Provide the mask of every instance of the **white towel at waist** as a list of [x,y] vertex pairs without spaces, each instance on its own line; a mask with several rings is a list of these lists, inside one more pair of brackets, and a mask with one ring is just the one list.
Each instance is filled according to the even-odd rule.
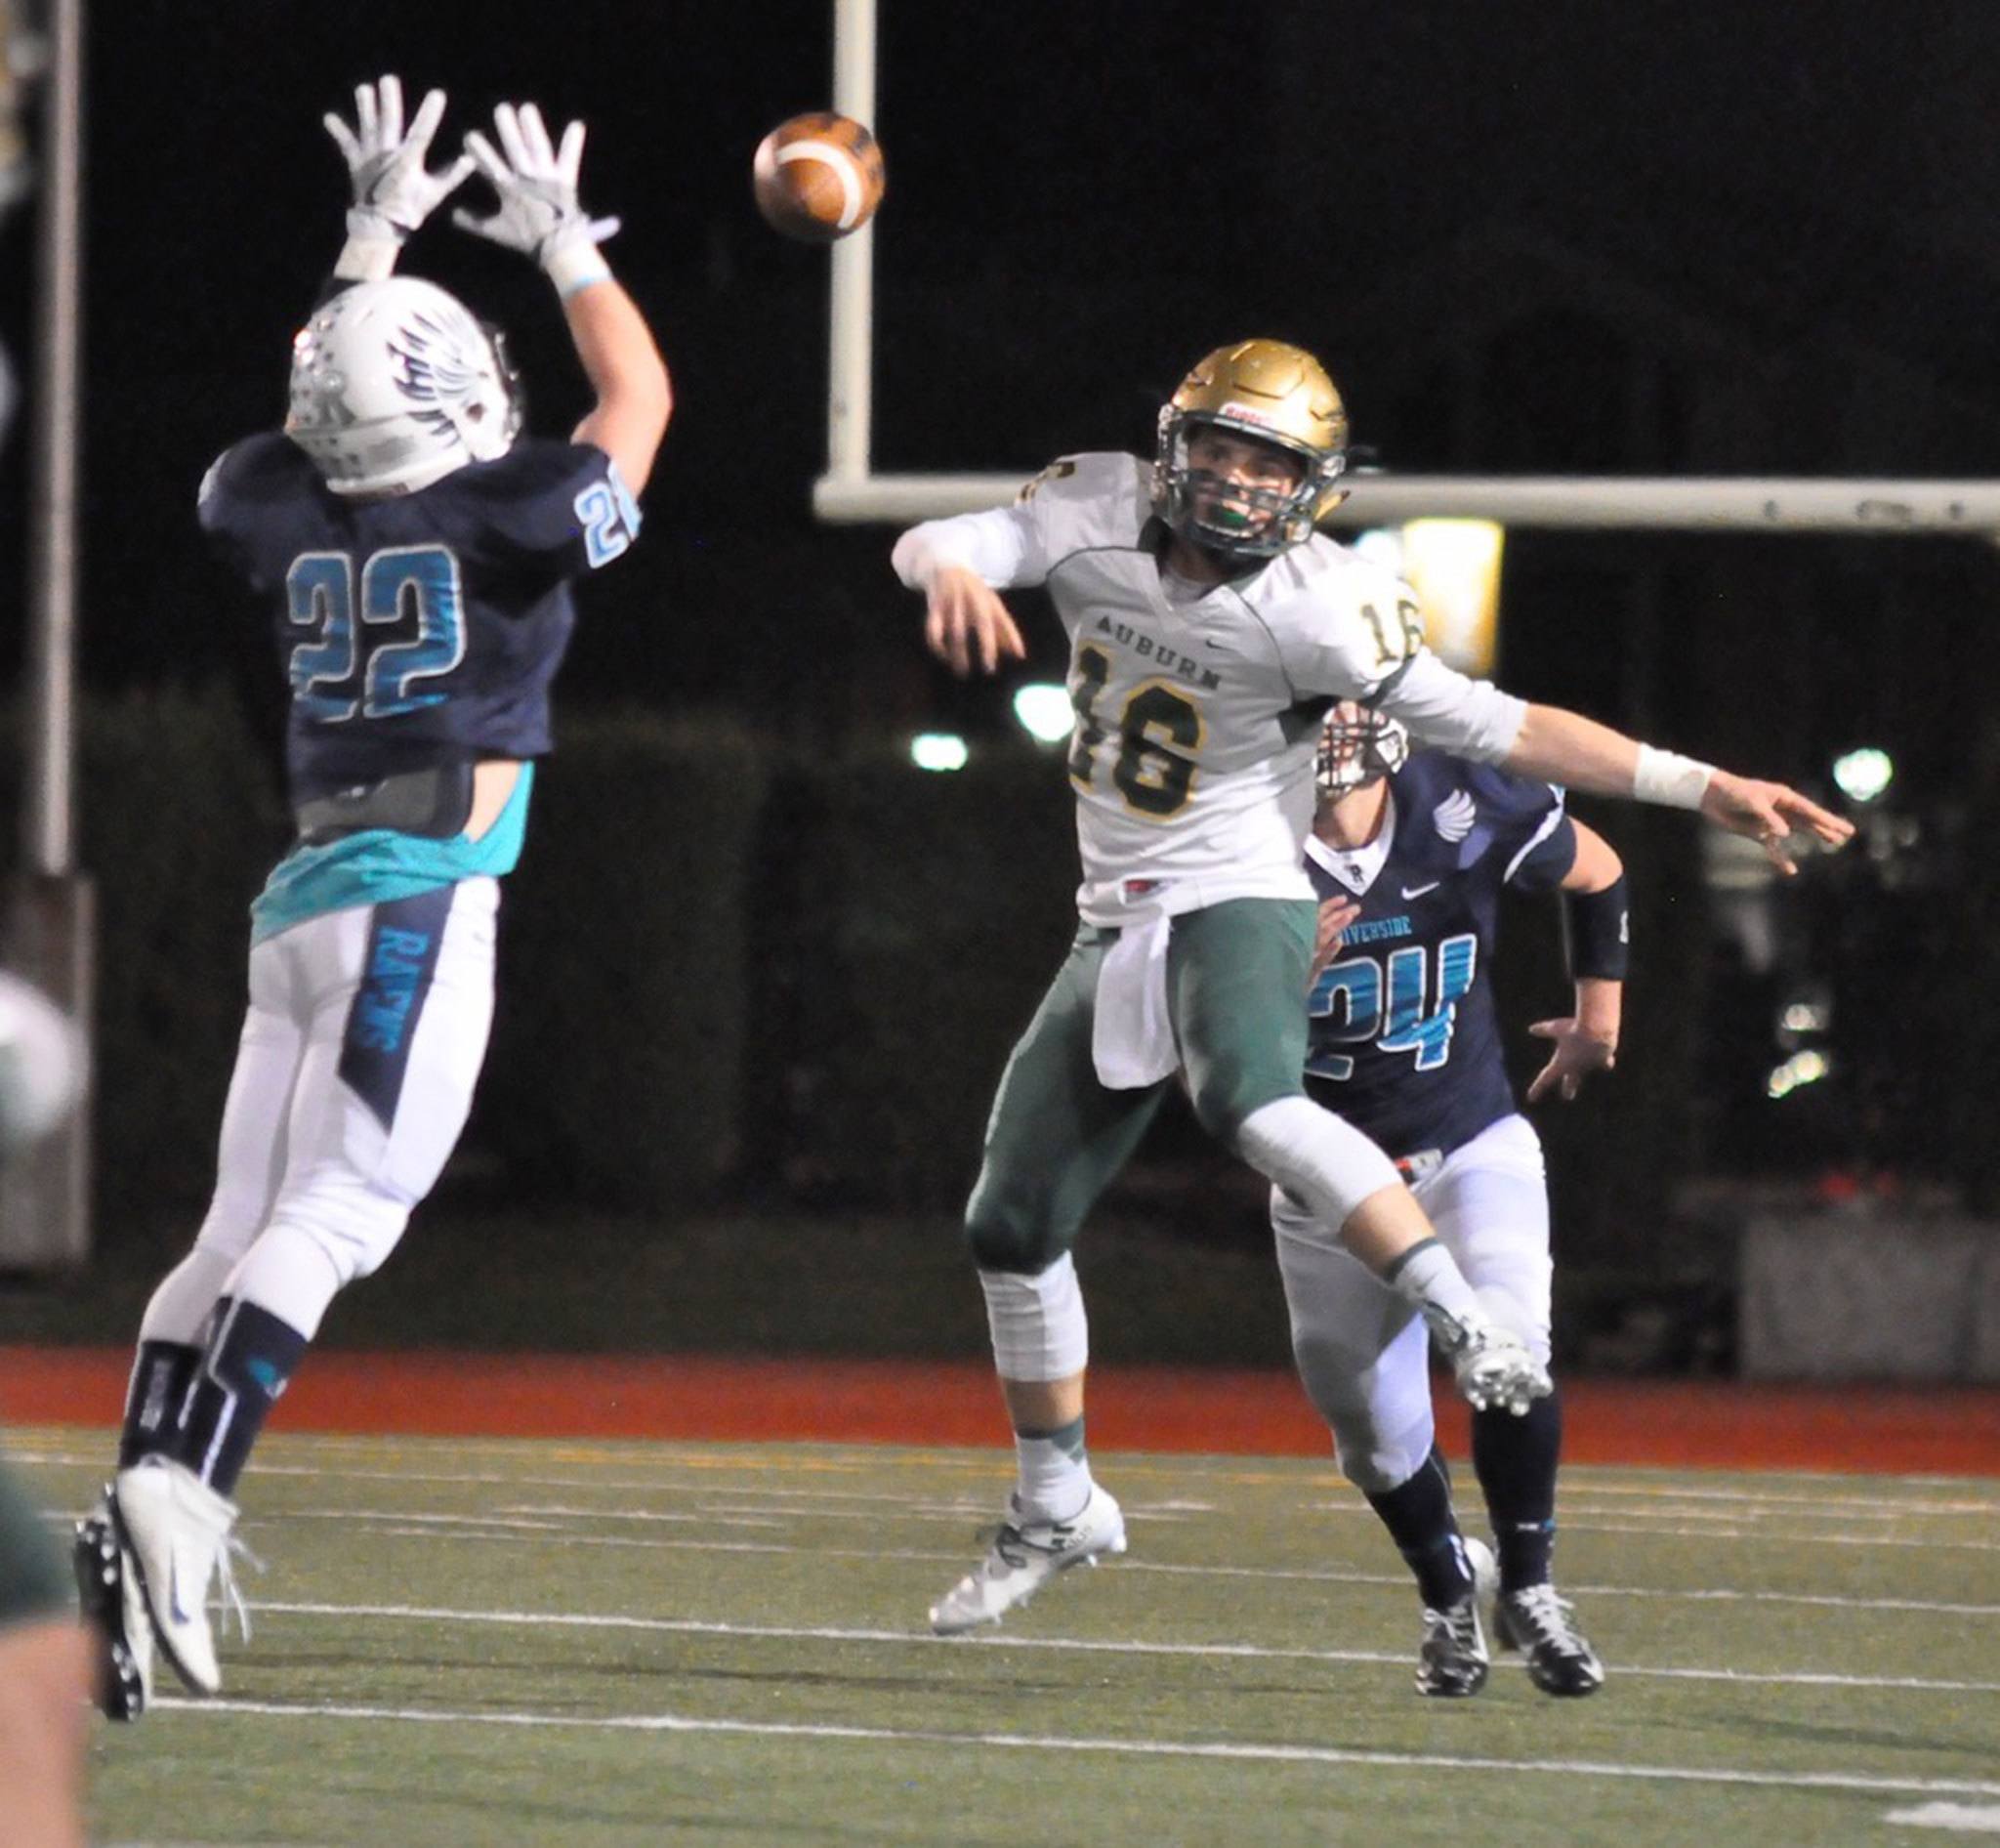
[[1168,1008],[1166,979],[1172,916],[1159,913],[1128,924],[1101,962],[1094,1009],[1093,1057],[1098,1080],[1108,1089],[1145,1088],[1172,1074],[1180,1063]]

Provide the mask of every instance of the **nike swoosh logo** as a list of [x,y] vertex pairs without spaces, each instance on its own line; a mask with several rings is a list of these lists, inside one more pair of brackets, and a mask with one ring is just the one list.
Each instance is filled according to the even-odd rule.
[[178,1560],[170,1566],[170,1610],[173,1617],[177,1622],[184,1623],[191,1622],[192,1618],[183,1606],[179,1594]]
[[1434,881],[1413,887],[1405,886],[1401,888],[1401,896],[1404,901],[1413,900],[1438,888],[1441,881]]

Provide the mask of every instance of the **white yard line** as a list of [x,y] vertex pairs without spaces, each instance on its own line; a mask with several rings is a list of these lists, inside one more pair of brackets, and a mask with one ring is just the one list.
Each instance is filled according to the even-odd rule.
[[[606,1630],[751,1639],[916,1646],[927,1650],[978,1648],[1157,1657],[1375,1664],[1407,1662],[1407,1652],[1266,1647],[1249,1644],[1172,1643],[1031,1636],[994,1631],[961,1641],[944,1641],[920,1630],[735,1623],[718,1620],[590,1614],[515,1612],[417,1606],[257,1601],[255,1614],[492,1625],[526,1628]],[[1767,1673],[1686,1667],[1646,1668],[1619,1662],[1613,1670],[1618,1677],[1955,1694],[2000,1694],[2000,1682],[1801,1672]]]
[[[864,1468],[830,1457],[805,1460],[765,1455],[659,1456],[661,1470],[688,1472],[694,1479],[681,1484],[659,1475],[633,1477],[522,1475],[512,1471],[438,1470],[426,1456],[420,1469],[334,1467],[257,1460],[254,1475],[290,1478],[445,1483],[523,1489],[590,1489],[612,1492],[714,1492],[713,1475],[729,1469],[760,1475],[777,1467],[838,1472]],[[1582,1496],[1656,1503],[1700,1502],[1725,1504],[1733,1516],[1775,1507],[1794,1515],[1823,1512],[1830,1518],[1882,1520],[2000,1517],[2000,1499],[1902,1500],[1876,1496],[1795,1494],[1779,1491],[1606,1482],[1604,1466],[1575,1465]],[[822,1499],[907,1506],[912,1496],[889,1491],[731,1484],[729,1494],[812,1501]],[[867,1463],[976,1465],[1005,1489],[1005,1457],[983,1451],[907,1454],[887,1447]],[[15,1462],[104,1471],[104,1454],[13,1449],[8,1453]],[[1333,1474],[1328,1464],[1310,1472],[1230,1472],[1226,1480],[1271,1485],[1289,1483],[1311,1487],[1315,1474],[1324,1479]],[[1182,1474],[1150,1462],[1140,1466],[1107,1464],[1105,1473],[1142,1479],[1170,1475],[1215,1481],[1215,1472],[1197,1466]],[[450,1447],[456,1454],[486,1452],[498,1455],[553,1441],[518,1440]],[[380,1447],[384,1440],[326,1435],[287,1441],[333,1449]],[[1564,1502],[1570,1514],[1604,1512],[1639,1518],[1648,1509],[1600,1509],[1592,1499]],[[1317,1511],[1367,1515],[1366,1504],[1354,1499],[1307,1503]],[[1163,1500],[1155,1505],[1180,1511],[1222,1511],[1217,1503]],[[646,1462],[626,1450],[606,1459],[626,1469]],[[1887,1478],[1914,1486],[1937,1484],[1937,1478]],[[1688,1519],[1729,1518],[1689,1508]]]
[[1917,1807],[1887,1812],[1882,1821],[1891,1826],[1931,1827],[1965,1833],[2000,1834],[2000,1806],[1969,1806],[1945,1802],[1932,1802]]
[[1531,1776],[1589,1777],[1627,1782],[1659,1782],[1788,1789],[2000,1798],[2000,1783],[1959,1779],[1885,1777],[1836,1772],[1767,1772],[1562,1759],[1537,1760],[1202,1741],[1169,1741],[985,1732],[961,1734],[929,1729],[708,1719],[670,1713],[594,1716],[339,1703],[285,1703],[223,1699],[204,1702],[171,1699],[155,1702],[158,1708],[191,1713],[562,1730],[818,1740],[1158,1758],[1183,1758],[1287,1764],[1355,1766]]
[[[514,1508],[488,1515],[374,1508],[280,1509],[245,1520],[246,1529],[269,1532],[290,1519],[361,1523],[368,1532],[390,1536],[504,1543],[521,1538],[575,1547],[815,1555],[830,1558],[924,1564],[958,1561],[965,1549],[836,1548],[791,1542],[656,1538],[575,1532],[554,1519],[527,1519],[531,1513],[574,1519],[745,1529],[777,1528],[778,1522],[759,1514],[688,1514]],[[1731,1602],[1910,1613],[1958,1617],[2000,1617],[2000,1603],[1795,1593],[1724,1587],[1664,1588],[1571,1581],[1563,1588],[1579,1596],[1717,1603]],[[1187,1564],[1124,1558],[1120,1572],[1292,1582],[1400,1586],[1408,1582],[1401,1574],[1319,1568],[1244,1567],[1218,1563]],[[1935,1542],[1764,1533],[1739,1537],[1943,1550],[2000,1550],[1991,1542]],[[967,1510],[906,1508],[911,1518],[944,1521],[978,1518],[985,1503]],[[1143,1504],[1126,1508],[1135,1521],[1180,1522],[1186,1515],[1149,1516]],[[51,1526],[67,1529],[68,1517],[50,1513]],[[1620,1532],[1570,1527],[1567,1532]],[[1669,1536],[1669,1530],[1634,1531]],[[802,1510],[799,1519],[820,1518]]]
[[[1895,1611],[1958,1617],[2000,1617],[2000,1604],[1800,1593],[1722,1587],[1664,1588],[1565,1581],[1563,1590],[1578,1596],[1699,1602],[1789,1605],[1845,1610]],[[966,1550],[829,1547],[783,1541],[722,1541],[574,1533],[551,1527],[534,1534],[537,1541],[579,1547],[734,1553],[808,1554],[831,1559],[926,1564],[962,1561]],[[1117,1563],[1119,1573],[1240,1578],[1262,1581],[1407,1586],[1406,1575],[1323,1568],[1275,1568],[1160,1562],[1127,1557]],[[313,1510],[305,1512],[317,1519],[360,1521],[372,1533],[402,1537],[505,1543],[517,1538],[503,1527],[475,1515],[410,1515],[395,1510]],[[268,1532],[282,1525],[287,1511],[244,1523],[251,1530]]]

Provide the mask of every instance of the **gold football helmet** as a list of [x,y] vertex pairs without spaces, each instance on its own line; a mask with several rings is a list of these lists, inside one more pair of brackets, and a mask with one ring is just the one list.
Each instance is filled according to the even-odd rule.
[[[1253,339],[1219,348],[1196,362],[1160,413],[1153,498],[1170,526],[1195,543],[1233,559],[1266,559],[1311,536],[1314,523],[1346,497],[1336,483],[1344,468],[1348,425],[1344,402],[1331,378],[1313,356],[1295,345],[1268,339]],[[1257,488],[1230,495],[1265,517],[1226,521],[1198,508],[1191,490],[1187,443],[1191,430],[1211,427],[1274,445],[1304,460],[1304,478],[1287,496]]]

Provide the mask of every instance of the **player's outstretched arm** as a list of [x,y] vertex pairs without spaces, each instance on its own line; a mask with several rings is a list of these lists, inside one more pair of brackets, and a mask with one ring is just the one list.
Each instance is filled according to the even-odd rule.
[[322,120],[349,169],[353,199],[347,215],[347,242],[335,266],[334,276],[345,282],[384,279],[393,272],[402,244],[475,169],[471,155],[463,155],[439,172],[429,172],[425,162],[447,101],[441,89],[428,91],[405,131],[400,78],[389,73],[373,84],[362,83],[355,90],[356,120],[353,129],[337,114],[328,112]]
[[598,447],[611,457],[630,492],[639,494],[648,478],[674,405],[668,371],[640,310],[625,289],[608,274],[599,282],[564,299],[564,314],[577,356],[596,396],[596,404],[574,429],[573,441]]
[[500,147],[476,131],[467,136],[466,151],[494,189],[499,209],[483,218],[460,208],[453,215],[457,227],[536,260],[560,293],[573,344],[598,401],[575,430],[573,441],[601,448],[611,457],[627,486],[636,494],[647,480],[672,409],[671,382],[650,331],[631,296],[613,278],[600,245],[619,229],[617,219],[591,219],[578,202],[578,181],[586,129],[573,120],[554,145],[535,104],[496,106],[493,123]]
[[1571,1017],[1536,1022],[1527,1029],[1531,1035],[1553,1041],[1549,1060],[1527,1088],[1527,1102],[1537,1102],[1554,1090],[1564,1102],[1573,1100],[1590,1073],[1613,1069],[1619,1038],[1628,945],[1626,894],[1622,861],[1607,841],[1584,824],[1571,820],[1576,842],[1576,858],[1561,884],[1566,914],[1568,954],[1574,987],[1574,1007]]
[[1715,825],[1759,842],[1774,864],[1788,876],[1798,870],[1784,844],[1795,831],[1808,831],[1828,847],[1842,846],[1854,832],[1853,824],[1783,784],[1748,778],[1640,743],[1603,724],[1561,708],[1530,703],[1514,742],[1501,760],[1508,770],[1589,792],[1696,810]]

